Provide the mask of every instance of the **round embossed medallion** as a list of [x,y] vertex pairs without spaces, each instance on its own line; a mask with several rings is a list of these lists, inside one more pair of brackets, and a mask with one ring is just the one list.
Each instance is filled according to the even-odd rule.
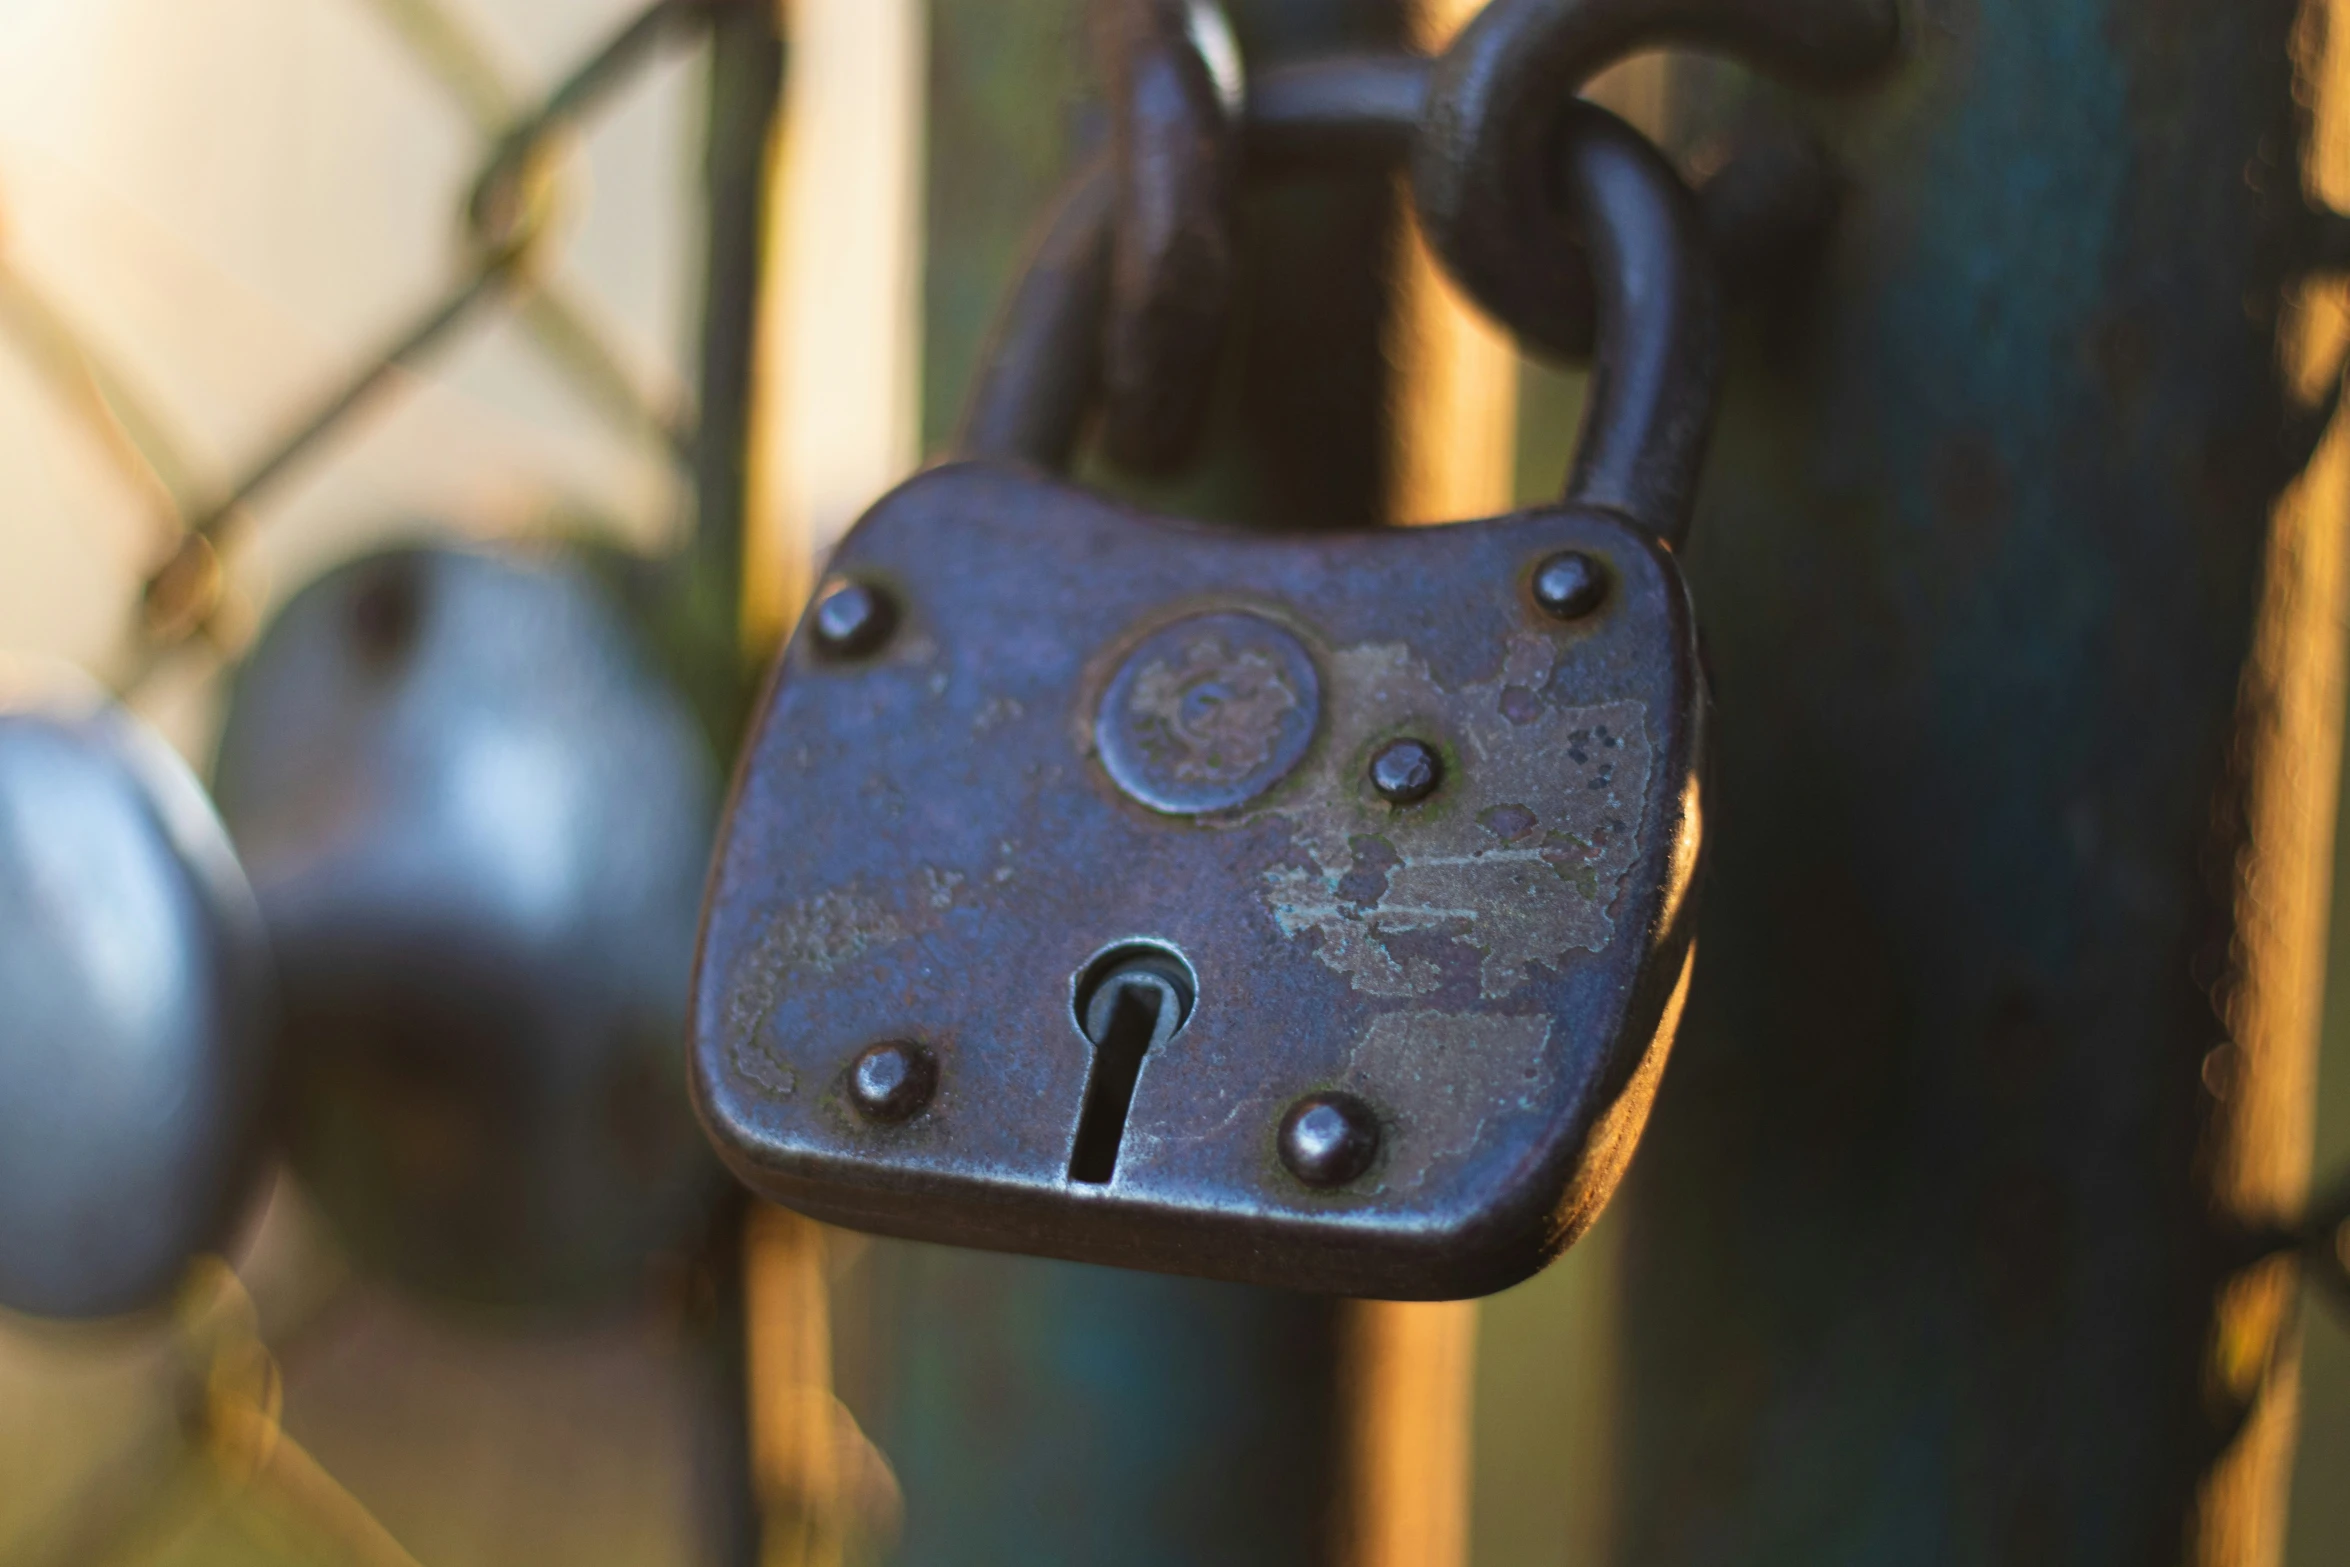
[[1168,814],[1193,815],[1234,809],[1272,788],[1298,764],[1312,741],[1319,717],[1319,680],[1309,652],[1293,634],[1252,613],[1224,612],[1195,616],[1163,627],[1134,648],[1103,696],[1095,727],[1098,752],[1111,778],[1134,800]]

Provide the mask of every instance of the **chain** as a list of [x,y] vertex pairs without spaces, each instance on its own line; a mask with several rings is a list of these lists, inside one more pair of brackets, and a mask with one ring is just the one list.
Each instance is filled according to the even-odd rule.
[[[1103,366],[1104,442],[1114,459],[1146,473],[1180,465],[1195,444],[1218,343],[1231,310],[1236,168],[1260,175],[1409,166],[1415,212],[1436,254],[1468,294],[1530,347],[1575,360],[1592,353],[1594,305],[1588,269],[1574,264],[1580,242],[1559,189],[1558,152],[1567,108],[1595,75],[1641,49],[1669,43],[1722,52],[1790,80],[1822,87],[1859,82],[1889,66],[1901,44],[1898,0],[1493,0],[1437,58],[1401,52],[1286,64],[1243,82],[1221,9],[1210,0],[1102,0],[1097,9],[1111,98],[1112,262]],[[1826,197],[1818,167],[1780,136],[1709,181],[1706,222],[1719,250],[1768,248]],[[1778,199],[1756,201],[1758,174]]]
[[1103,440],[1113,459],[1137,472],[1162,472],[1182,464],[1199,442],[1224,323],[1231,313],[1237,257],[1232,232],[1239,183],[1243,97],[1238,50],[1221,9],[1187,0],[1134,0],[1097,11],[1097,36],[1110,98],[1115,214],[1104,363]]
[[[1580,92],[1592,77],[1636,50],[1666,41],[1718,49],[1791,79],[1823,85],[1856,81],[1889,65],[1901,41],[1896,0],[1494,0],[1435,58],[1402,51],[1305,61],[1246,77],[1229,22],[1215,0],[1096,0],[1095,32],[1111,102],[1108,155],[1072,183],[1003,319],[960,438],[962,449],[1063,464],[1098,393],[1104,446],[1113,461],[1147,474],[1181,467],[1196,447],[1233,308],[1238,197],[1245,178],[1407,168],[1417,220],[1454,278],[1523,343],[1576,358],[1592,352],[1598,301],[1573,214],[1566,145]],[[1824,206],[1831,183],[1800,141],[1759,137],[1755,156],[1727,161],[1707,187],[1721,194],[1698,221],[1712,247],[1774,248]],[[1599,344],[1612,374],[1646,374],[1686,360],[1710,336],[1712,283],[1683,277],[1668,215],[1652,213],[1640,258],[1664,287],[1689,290],[1681,341]],[[1666,431],[1588,431],[1577,489],[1661,518],[1681,515],[1687,497],[1653,492],[1672,463],[1652,461],[1649,474],[1603,474],[1610,450],[1632,451]],[[1679,451],[1703,434],[1695,429],[1654,449]],[[1099,325],[1100,351],[1081,350]]]

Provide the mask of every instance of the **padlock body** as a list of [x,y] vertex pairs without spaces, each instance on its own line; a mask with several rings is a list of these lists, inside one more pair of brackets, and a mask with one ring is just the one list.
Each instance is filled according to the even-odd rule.
[[[886,596],[895,622],[880,645],[846,657],[804,626],[783,657],[742,760],[709,890],[695,989],[692,1080],[705,1125],[735,1172],[762,1194],[824,1221],[903,1237],[1378,1298],[1460,1298],[1504,1288],[1538,1270],[1598,1214],[1644,1122],[1684,989],[1699,846],[1705,697],[1687,594],[1670,553],[1609,514],[1554,509],[1444,527],[1265,538],[1155,517],[1005,464],[932,469],[884,499],[847,538],[831,569]],[[1143,1055],[1109,1163],[1080,1151],[1098,1053],[1082,1016],[1087,976],[1124,949],[1173,956],[1196,991],[1182,1026]],[[1353,1179],[1312,1186],[1284,1156],[1283,1118],[1314,1095],[1339,1096],[1376,1118],[1376,1151]],[[935,1073],[911,1114],[876,1115],[851,1071],[878,1044],[913,1050]],[[1534,591],[1545,561],[1581,553],[1606,587],[1588,612],[1553,614]],[[1397,742],[1417,742],[1434,768],[1398,782],[1373,765]]]

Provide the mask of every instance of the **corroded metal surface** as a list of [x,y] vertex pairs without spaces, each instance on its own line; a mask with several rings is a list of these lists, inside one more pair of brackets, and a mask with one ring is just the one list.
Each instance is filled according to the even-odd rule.
[[[713,888],[696,1000],[696,1084],[705,1116],[740,1175],[765,1194],[823,1218],[900,1235],[1372,1295],[1427,1297],[1484,1292],[1525,1276],[1566,1242],[1616,1172],[1593,1162],[1593,1135],[1647,1060],[1686,948],[1701,710],[1689,609],[1670,555],[1618,520],[1568,509],[1442,529],[1308,540],[1239,539],[1149,517],[1013,469],[975,464],[933,471],[884,501],[843,546],[834,570],[884,587],[902,609],[898,634],[868,661],[845,663],[793,647],[747,754]],[[1152,810],[1118,786],[1094,743],[1104,692],[1162,673],[1151,710],[1182,710],[1185,631],[1252,622],[1274,628],[1318,669],[1321,718],[1294,769],[1192,815]],[[1071,1008],[1072,979],[1105,944],[1143,937],[1174,947],[1197,973],[1197,1006],[1183,1032],[1144,1061],[1113,1181],[1082,1191],[1069,1178],[1092,1048]],[[1322,1089],[1359,1095],[1382,1119],[1380,1160],[1345,1189],[1310,1189],[1277,1161],[1278,1126],[1295,1100]],[[917,1040],[939,1061],[936,1097],[905,1124],[879,1128],[847,1108],[849,1066],[874,1042]],[[1566,548],[1601,561],[1614,586],[1605,608],[1562,622],[1533,601],[1535,568]],[[1404,733],[1439,749],[1447,781],[1423,803],[1394,807],[1373,788],[1369,757]],[[1241,764],[1273,759],[1283,723],[1314,705],[1269,678],[1224,731]]]
[[[1358,1295],[1441,1299],[1501,1289],[1537,1270],[1597,1214],[1638,1134],[1687,947],[1704,711],[1689,608],[1668,544],[1681,538],[1713,412],[1718,308],[1688,193],[1651,147],[1617,119],[1587,104],[1560,110],[1559,186],[1587,228],[1602,363],[1562,509],[1407,533],[1246,540],[1131,512],[1021,466],[1066,460],[1089,400],[1110,249],[1106,175],[1075,180],[1002,322],[964,429],[981,462],[929,473],[884,500],[845,542],[807,635],[788,653],[744,760],[710,896],[696,990],[695,1081],[706,1125],[739,1173],[762,1193],[821,1218],[906,1236]],[[1115,1047],[1060,1001],[1108,942],[1171,952],[1196,979],[1180,1038],[1125,1053],[1152,1020],[1137,1016]],[[1377,1117],[1376,1157],[1350,1181],[1304,1180],[1277,1146],[1292,1106],[1334,1092]],[[856,1109],[852,1067],[886,1039],[936,1061],[940,1086],[921,1112],[883,1130]],[[871,634],[846,643],[829,610],[854,600]],[[1400,744],[1425,757],[1422,780],[1384,775]],[[1555,580],[1569,559],[1589,572],[1572,592]]]

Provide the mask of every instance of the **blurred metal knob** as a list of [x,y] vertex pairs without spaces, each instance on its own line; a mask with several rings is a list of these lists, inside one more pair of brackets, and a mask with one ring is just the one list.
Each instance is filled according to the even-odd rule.
[[690,1243],[718,1182],[685,1098],[682,1034],[693,942],[719,787],[707,744],[682,700],[654,673],[618,612],[580,570],[559,560],[420,547],[378,555],[333,571],[289,602],[237,679],[219,754],[216,789],[268,919],[283,983],[286,1140],[296,1169],[359,1261],[422,1293],[487,1305],[579,1306],[626,1289],[656,1253]]
[[80,711],[0,711],[0,1306],[47,1317],[110,1316],[165,1303],[194,1255],[221,1245],[253,1173],[270,1025],[270,970],[260,919],[227,837],[195,779],[168,746],[122,709],[103,705]]

